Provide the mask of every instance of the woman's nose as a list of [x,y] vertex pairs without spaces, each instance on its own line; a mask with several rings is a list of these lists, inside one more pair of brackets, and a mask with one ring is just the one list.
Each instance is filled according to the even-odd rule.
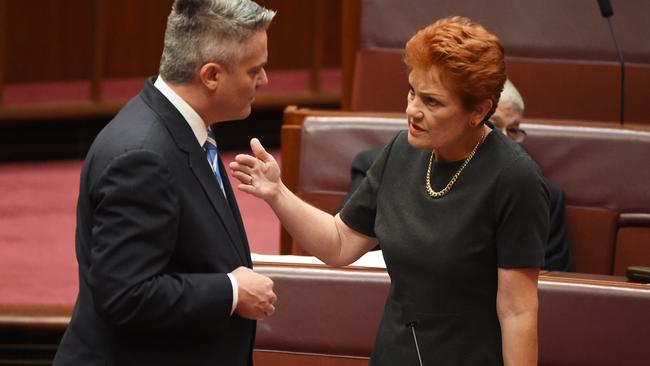
[[407,105],[406,111],[407,117],[411,120],[419,120],[423,118],[423,113],[418,109],[416,104],[412,101],[409,101]]

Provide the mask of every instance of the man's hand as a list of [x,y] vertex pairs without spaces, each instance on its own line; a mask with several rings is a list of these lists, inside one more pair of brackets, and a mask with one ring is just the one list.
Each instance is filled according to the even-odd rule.
[[236,278],[238,289],[238,302],[235,309],[235,313],[245,318],[259,320],[272,315],[275,311],[275,305],[277,300],[277,296],[273,291],[273,283],[271,279],[255,272],[249,268],[241,266],[236,269],[231,273]]

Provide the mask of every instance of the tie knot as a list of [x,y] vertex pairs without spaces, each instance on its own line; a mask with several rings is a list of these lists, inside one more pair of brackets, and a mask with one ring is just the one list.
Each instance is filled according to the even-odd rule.
[[217,149],[215,137],[214,132],[210,129],[208,129],[208,135],[205,143],[204,144],[204,148],[207,150],[215,150]]

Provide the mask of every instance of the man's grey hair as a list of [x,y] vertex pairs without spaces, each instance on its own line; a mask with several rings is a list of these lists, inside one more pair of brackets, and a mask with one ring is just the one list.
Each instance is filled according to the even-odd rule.
[[159,72],[163,79],[172,83],[182,84],[193,80],[199,69],[207,62],[213,62],[218,63],[228,69],[237,61],[241,53],[241,45],[259,31],[266,31],[275,15],[275,11],[269,10],[250,0],[176,0],[173,5],[172,10],[168,18]]
[[520,94],[517,89],[511,81],[507,79],[504,86],[503,90],[500,96],[500,101],[508,103],[511,103],[518,109],[523,113],[525,108],[524,102]]

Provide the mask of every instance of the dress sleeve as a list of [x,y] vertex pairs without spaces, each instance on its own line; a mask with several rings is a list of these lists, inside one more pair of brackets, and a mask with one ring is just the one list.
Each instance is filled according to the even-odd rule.
[[548,237],[549,223],[549,193],[543,178],[534,162],[528,156],[520,155],[507,167],[500,174],[495,196],[496,238],[498,267],[503,268],[541,268],[544,264],[544,245]]
[[366,176],[368,171],[372,164],[377,158],[383,150],[383,147],[360,151],[354,158],[351,164],[351,179],[348,191],[342,203],[337,212],[339,212],[348,201]]
[[340,216],[343,222],[351,228],[365,235],[375,237],[374,225],[375,221],[377,204],[376,203],[379,190],[387,162],[394,143],[397,138],[398,134],[386,145],[377,158],[368,170],[366,176],[361,182],[357,190],[353,193],[340,212]]

